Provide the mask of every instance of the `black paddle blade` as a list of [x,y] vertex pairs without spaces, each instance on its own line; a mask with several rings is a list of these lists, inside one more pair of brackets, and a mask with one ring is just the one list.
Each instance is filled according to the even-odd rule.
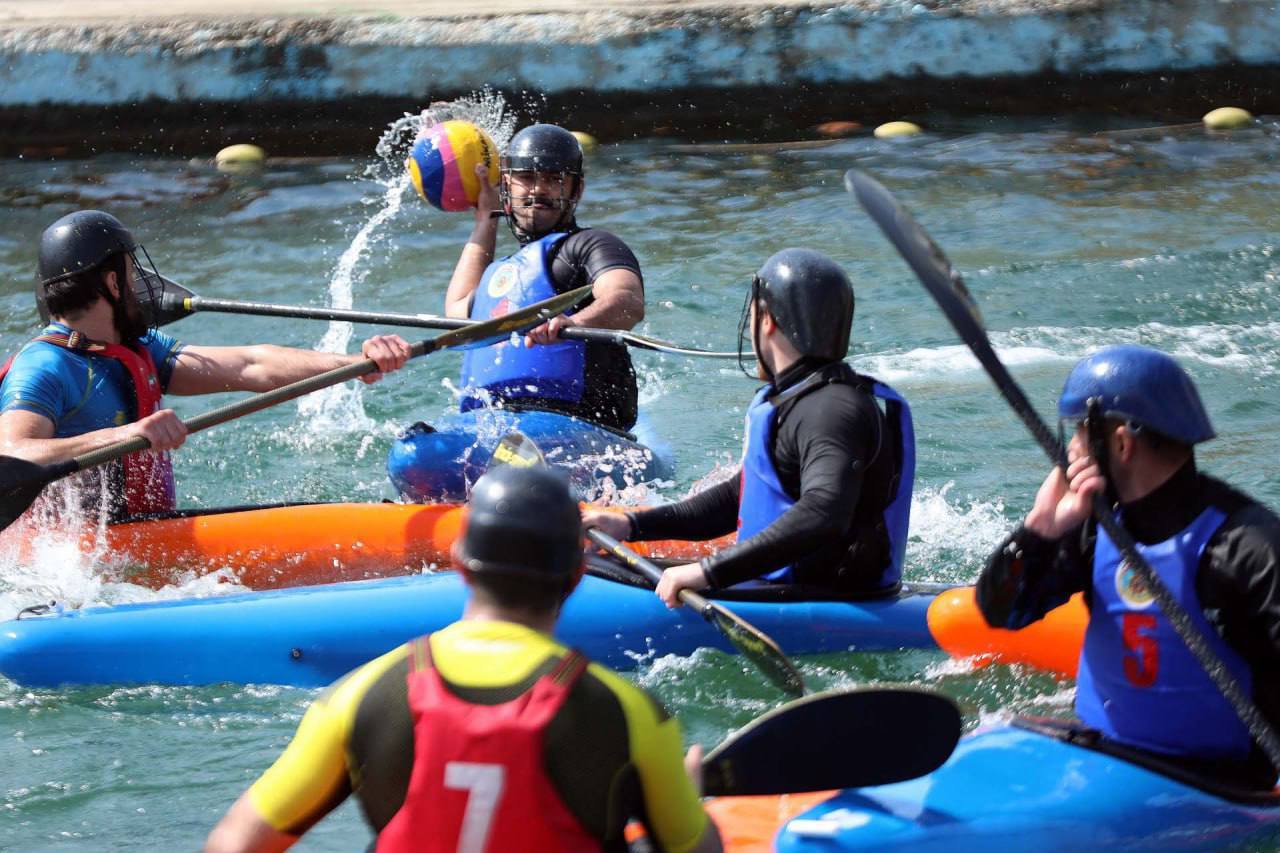
[[731,611],[716,604],[707,602],[705,614],[744,657],[750,660],[765,676],[772,683],[789,696],[794,697],[804,696],[806,689],[802,676],[791,660],[773,639]]
[[185,301],[196,294],[153,270],[141,269],[135,281],[134,291],[149,326],[158,328],[190,315],[193,311]]
[[72,461],[54,465],[44,465],[8,456],[0,456],[0,530],[7,528],[31,506],[46,485],[53,481],[76,471],[78,467]]
[[490,470],[503,465],[510,465],[523,468],[532,467],[541,467],[546,464],[542,452],[534,442],[522,433],[518,431],[512,431],[504,435],[492,454],[489,466]]
[[1048,454],[1065,468],[1065,455],[1055,434],[1050,431],[992,347],[976,302],[942,250],[888,190],[870,176],[855,169],[845,173],[845,187],[858,201],[901,255],[933,298],[958,334],[991,377],[999,390]]
[[790,793],[886,784],[919,777],[941,766],[952,753],[962,731],[961,714],[953,701],[938,692],[904,685],[900,687],[874,687],[820,693],[798,699],[769,712],[732,734],[703,760],[704,794],[711,796],[760,795]]

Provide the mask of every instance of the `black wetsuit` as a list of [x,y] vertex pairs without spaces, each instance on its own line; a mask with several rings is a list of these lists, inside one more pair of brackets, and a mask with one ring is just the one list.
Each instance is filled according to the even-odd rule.
[[[793,564],[795,582],[853,594],[877,588],[892,547],[883,522],[883,510],[893,498],[902,461],[901,435],[891,428],[864,379],[842,364],[816,364],[805,359],[782,373],[774,384],[781,392],[820,369],[841,373],[845,381],[831,382],[782,404],[777,414],[770,453],[781,486],[797,502],[766,529],[703,560],[703,569],[713,588],[723,588],[755,578],[786,565]],[[634,539],[711,539],[737,529],[741,474],[682,501],[633,514]]]
[[[1216,479],[1198,473],[1192,460],[1163,485],[1140,500],[1123,506],[1124,527],[1141,545],[1165,541],[1183,529],[1210,506],[1220,508],[1228,517],[1207,542],[1197,570],[1196,592],[1208,622],[1251,667],[1255,702],[1274,730],[1280,723],[1280,518],[1254,500]],[[1054,542],[1020,527],[992,554],[977,583],[977,602],[989,625],[1016,630],[1038,620],[1077,591],[1090,595],[1097,524],[1092,522]],[[1215,760],[1177,759],[1176,764],[1232,782],[1268,789],[1277,775],[1258,748],[1243,766]]]
[[[508,408],[522,407],[562,412],[601,424],[614,430],[627,431],[635,424],[638,414],[636,376],[627,346],[598,342],[585,342],[584,394],[576,403],[552,399],[524,398],[507,403]],[[605,272],[616,269],[631,270],[643,282],[639,263],[635,255],[623,241],[612,233],[598,229],[580,229],[575,225],[569,229],[571,233],[554,250],[550,263],[551,277],[558,294],[592,283]],[[590,297],[581,307],[592,304]]]

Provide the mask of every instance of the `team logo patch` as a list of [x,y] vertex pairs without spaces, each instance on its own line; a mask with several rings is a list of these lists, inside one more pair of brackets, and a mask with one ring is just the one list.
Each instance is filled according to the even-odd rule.
[[1116,572],[1115,581],[1117,594],[1130,608],[1141,609],[1150,605],[1154,599],[1154,595],[1143,580],[1128,561],[1123,560]]
[[518,279],[517,265],[512,264],[504,264],[497,269],[490,278],[487,288],[488,295],[493,298],[502,298],[510,292]]

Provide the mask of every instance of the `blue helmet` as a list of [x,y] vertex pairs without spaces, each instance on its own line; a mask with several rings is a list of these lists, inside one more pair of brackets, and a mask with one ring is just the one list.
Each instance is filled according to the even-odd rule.
[[1082,419],[1087,415],[1091,401],[1098,400],[1103,416],[1121,419],[1187,445],[1193,445],[1215,437],[1215,432],[1192,380],[1175,360],[1163,352],[1136,345],[1119,345],[1105,348],[1081,360],[1067,378],[1058,406],[1060,419]]

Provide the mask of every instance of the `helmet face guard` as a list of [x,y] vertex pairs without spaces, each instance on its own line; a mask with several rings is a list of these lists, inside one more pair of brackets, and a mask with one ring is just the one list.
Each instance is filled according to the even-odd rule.
[[[577,202],[582,192],[583,160],[581,146],[571,133],[555,125],[535,124],[520,131],[512,137],[500,159],[499,193],[507,220],[513,234],[522,244],[570,226],[573,222]],[[539,207],[559,210],[560,214],[554,223],[544,230],[535,231],[521,224],[517,219],[516,212]],[[559,188],[554,194],[537,193],[539,178]],[[517,195],[511,188],[515,181],[529,186],[532,191]]]
[[[758,339],[759,317],[758,311],[753,316],[752,307],[757,304],[760,297],[761,282],[758,275],[753,275],[748,287],[738,324],[737,361],[740,370],[749,378],[754,380],[760,378],[759,373],[762,369],[767,377],[766,381],[772,381],[773,375],[770,369],[759,356],[759,343]],[[749,353],[755,362],[755,370],[749,369],[744,357]]]

